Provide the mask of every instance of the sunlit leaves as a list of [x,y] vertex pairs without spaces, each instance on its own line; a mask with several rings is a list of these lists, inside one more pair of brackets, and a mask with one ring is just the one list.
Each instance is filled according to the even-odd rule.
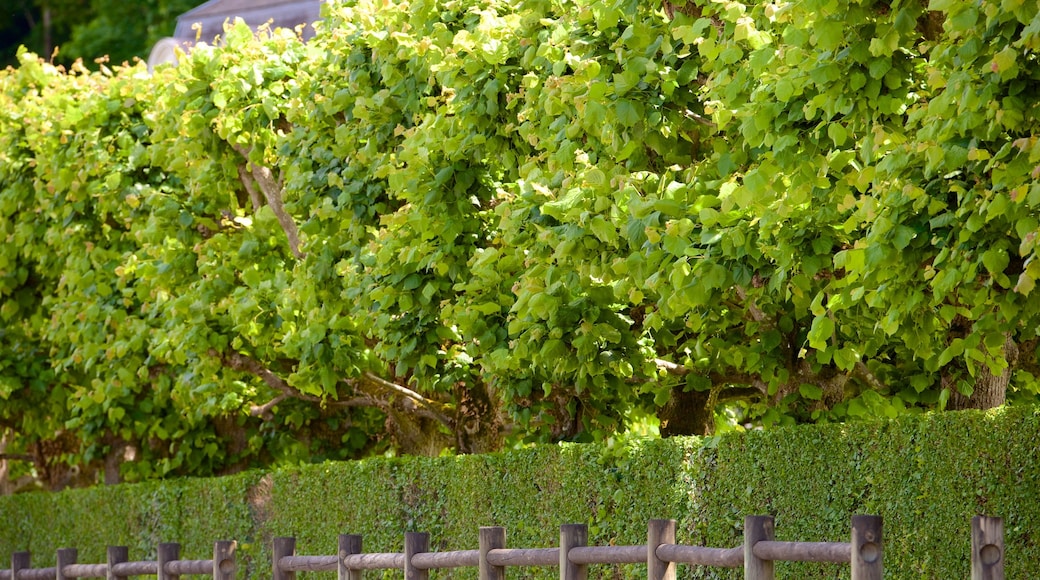
[[[203,47],[148,80],[141,69],[65,74],[31,57],[0,77],[4,102],[1,223],[0,292],[9,353],[48,352],[46,369],[4,358],[4,389],[34,373],[62,385],[76,428],[199,443],[155,453],[166,465],[215,465],[232,459],[208,452],[207,418],[233,415],[251,428],[247,455],[270,443],[289,456],[300,449],[280,434],[322,421],[329,404],[352,397],[348,382],[366,372],[386,375],[451,406],[468,387],[489,387],[500,415],[518,423],[517,439],[574,436],[615,429],[625,417],[653,412],[673,388],[754,386],[761,394],[740,402],[743,420],[777,421],[880,416],[944,402],[943,382],[966,385],[984,369],[1002,370],[999,338],[1008,332],[1020,344],[1035,339],[1038,222],[1040,147],[1036,139],[1033,9],[933,1],[941,25],[917,3],[885,10],[859,4],[690,2],[681,11],[641,2],[466,2],[359,2],[330,6],[322,33],[305,45],[289,32],[254,34],[241,24],[230,27],[223,46]],[[261,377],[227,367],[220,354],[235,352],[259,360],[298,391],[323,403],[293,407],[271,428],[248,422],[249,405],[278,395]],[[279,216],[241,180],[256,168],[268,168],[300,233],[302,260],[290,252]],[[386,421],[376,412],[350,412],[351,420],[378,434]],[[1025,378],[1017,391],[1029,396],[1036,387]],[[160,414],[168,402],[184,416]]]

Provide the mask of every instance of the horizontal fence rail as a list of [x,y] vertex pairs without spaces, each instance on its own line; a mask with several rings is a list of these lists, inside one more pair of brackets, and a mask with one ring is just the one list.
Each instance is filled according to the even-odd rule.
[[729,549],[679,545],[660,545],[656,551],[656,556],[662,561],[668,563],[680,563],[725,568],[739,568],[743,566],[744,560],[744,551],[742,547]]
[[[548,548],[506,548],[506,529],[499,527],[481,527],[478,550],[430,552],[428,533],[405,533],[403,553],[363,553],[361,535],[339,535],[337,555],[296,555],[294,537],[275,537],[272,547],[272,580],[294,580],[298,572],[337,572],[339,580],[361,580],[364,570],[403,570],[405,580],[428,580],[430,569],[478,568],[480,580],[504,580],[507,567],[537,566],[558,568],[561,580],[587,580],[588,565],[611,564],[646,564],[648,580],[675,580],[677,564],[744,569],[745,580],[773,580],[776,561],[828,562],[851,565],[851,580],[882,579],[882,520],[876,516],[852,516],[850,542],[808,542],[776,541],[772,516],[746,516],[743,547],[719,548],[676,544],[676,522],[672,520],[651,520],[647,528],[647,544],[622,546],[587,546],[588,530],[586,525],[567,524],[560,527],[560,546]],[[70,580],[76,578],[102,578],[120,580],[133,576],[154,576],[159,580],[176,580],[179,575],[205,575],[217,580],[235,580],[235,541],[216,542],[211,560],[181,560],[179,543],[159,543],[156,560],[129,561],[127,547],[108,547],[106,564],[79,564],[75,548],[58,549],[55,567],[32,568],[28,551],[13,553],[9,570],[0,570],[0,580]],[[1003,520],[979,515],[972,520],[971,580],[1004,580]]]
[[530,566],[559,566],[559,548],[533,549],[512,549],[500,548],[488,552],[487,560],[490,565],[501,567],[511,566],[515,567]]
[[158,580],[175,580],[180,575],[207,575],[216,580],[235,580],[235,555],[236,541],[219,541],[214,544],[213,558],[205,560],[179,560],[180,545],[175,543],[163,543],[158,546],[158,561],[128,561],[128,547],[108,547],[106,564],[77,564],[77,550],[73,548],[62,548],[57,551],[57,566],[44,568],[31,568],[30,552],[17,552],[12,555],[11,568],[7,570],[0,570],[0,580],[70,580],[78,578],[105,578],[109,580],[119,580],[133,576],[156,576]]

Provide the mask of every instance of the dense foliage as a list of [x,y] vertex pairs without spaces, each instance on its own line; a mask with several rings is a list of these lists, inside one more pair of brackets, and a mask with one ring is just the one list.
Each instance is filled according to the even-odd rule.
[[[883,516],[885,578],[969,578],[970,518],[978,513],[1004,517],[1007,578],[1031,578],[1040,555],[1034,532],[1040,524],[1040,473],[1035,460],[1040,421],[1037,408],[937,414],[888,421],[794,427],[719,436],[711,439],[614,440],[606,444],[543,446],[505,453],[439,458],[380,458],[248,473],[223,478],[189,479],[0,498],[0,519],[11,524],[0,527],[0,561],[7,561],[11,551],[30,549],[36,566],[52,566],[57,547],[77,546],[81,563],[104,562],[106,545],[129,545],[131,559],[152,559],[159,541],[181,541],[184,558],[207,558],[216,539],[238,539],[239,578],[269,579],[272,537],[295,536],[299,555],[334,555],[337,533],[363,534],[365,551],[401,551],[404,531],[429,532],[434,551],[476,549],[478,526],[504,525],[510,548],[558,546],[560,523],[588,523],[591,545],[637,545],[645,542],[647,519],[676,518],[679,543],[730,548],[741,545],[744,515],[774,514],[777,539],[789,541],[848,541],[851,515],[865,513]],[[802,580],[848,578],[847,564],[777,563],[777,578]],[[591,566],[592,578],[646,578],[645,566]],[[743,578],[742,571],[678,566],[682,578]],[[510,568],[510,577],[558,578],[555,568]],[[475,570],[453,571],[450,577],[476,578]]]
[[513,442],[600,438],[655,416],[665,433],[703,433],[719,426],[889,416],[929,407],[986,407],[1037,393],[1037,203],[1040,12],[1031,2],[718,1],[677,4],[631,0],[417,0],[396,5],[360,0],[329,6],[322,32],[305,45],[289,31],[254,33],[241,24],[229,27],[221,47],[199,46],[176,67],[63,71],[23,52],[19,68],[0,74],[0,411],[8,457],[26,457],[48,485],[186,474],[221,473],[274,462],[346,458],[390,450],[413,453],[493,451]]

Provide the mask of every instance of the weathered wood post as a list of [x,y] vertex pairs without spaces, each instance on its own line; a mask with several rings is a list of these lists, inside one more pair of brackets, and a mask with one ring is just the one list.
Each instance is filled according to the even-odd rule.
[[280,561],[282,557],[291,556],[295,555],[295,537],[277,537],[273,539],[272,548],[272,580],[295,580],[295,573],[281,570]]
[[128,547],[124,546],[107,546],[107,567],[106,576],[107,580],[126,580],[127,576],[117,576],[112,568],[117,564],[129,561],[128,551]]
[[572,563],[569,558],[570,548],[586,546],[588,535],[587,526],[583,524],[563,524],[560,529],[560,547],[559,551],[560,565],[560,580],[587,580],[587,566]]
[[851,546],[852,550],[851,559],[851,580],[881,580],[883,576],[882,521],[881,516],[861,515],[853,515],[852,521]]
[[415,554],[428,552],[429,546],[429,534],[425,533],[410,532],[406,532],[405,537],[404,552],[405,556],[404,569],[404,574],[405,580],[428,580],[429,575],[429,571],[425,569],[419,569],[412,565],[412,558]]
[[982,516],[973,516],[972,523],[971,580],[1004,580],[1004,534],[1002,518]]
[[77,563],[78,551],[74,548],[62,548],[57,550],[56,557],[56,580],[68,580],[64,572],[64,567],[70,565]]
[[342,534],[338,538],[338,580],[362,580],[363,570],[357,570],[346,568],[346,558],[352,555],[362,553],[362,535]]
[[165,571],[166,563],[172,561],[178,560],[180,555],[180,543],[159,543],[157,551],[157,580],[179,580],[179,575],[173,574],[169,574]]
[[235,574],[235,551],[238,543],[234,541],[219,541],[214,544],[213,567],[213,580],[234,580]]
[[663,561],[657,555],[657,548],[663,544],[675,544],[676,532],[676,520],[652,519],[648,522],[647,553],[648,580],[676,580],[676,563]]
[[497,549],[501,549],[506,547],[506,531],[504,527],[479,527],[479,580],[505,580],[505,567],[501,566],[492,566],[487,560],[487,555],[490,550]]
[[27,551],[22,552],[13,552],[11,558],[11,580],[18,580],[18,573],[22,570],[31,568],[31,553]]
[[763,560],[754,555],[753,550],[754,545],[760,541],[773,541],[775,536],[773,516],[745,516],[744,539],[744,560],[745,580],[774,580],[774,562],[770,560]]
[[171,562],[181,558],[181,544],[164,542],[159,544],[159,549],[155,558],[159,569],[158,580],[180,580],[180,575],[174,574],[166,574],[166,562]]

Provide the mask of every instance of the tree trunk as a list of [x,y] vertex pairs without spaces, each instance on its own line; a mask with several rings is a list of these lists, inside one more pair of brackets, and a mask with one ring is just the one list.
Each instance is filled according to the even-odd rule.
[[42,25],[43,29],[42,33],[43,53],[41,56],[46,59],[51,60],[53,55],[53,50],[52,29],[53,29],[51,8],[48,4],[44,4],[42,12]]
[[1008,364],[1001,374],[995,375],[991,373],[988,365],[982,365],[977,376],[972,394],[967,397],[960,393],[951,379],[944,375],[942,382],[944,388],[949,388],[951,393],[947,408],[953,410],[976,409],[989,409],[1003,405],[1006,400],[1006,393],[1010,380],[1012,370],[1018,358],[1019,349],[1013,340],[1010,333],[1005,333],[1006,340],[1003,349],[1003,355]]
[[714,430],[714,409],[708,409],[708,403],[711,395],[710,391],[684,391],[684,384],[673,387],[670,400],[658,413],[661,423],[660,430],[662,436],[689,435],[710,435]]
[[435,457],[451,445],[450,437],[443,424],[436,420],[416,413],[407,403],[403,404],[406,408],[402,409],[397,407],[401,402],[393,402],[386,408],[387,416],[385,427],[399,453],[403,455],[410,455]]
[[463,454],[488,453],[501,450],[503,442],[503,423],[496,404],[484,383],[458,383],[455,396],[457,402],[453,422],[453,428],[456,440],[456,451]]

